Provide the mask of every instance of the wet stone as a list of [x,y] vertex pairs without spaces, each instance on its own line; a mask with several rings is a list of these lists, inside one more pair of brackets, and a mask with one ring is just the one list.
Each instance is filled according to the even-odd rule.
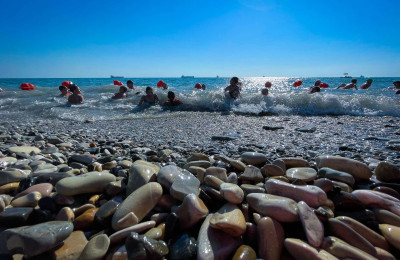
[[0,226],[5,227],[16,227],[20,226],[27,225],[30,216],[33,211],[33,208],[27,207],[19,207],[17,208],[7,208],[2,212],[0,214]]
[[170,259],[173,260],[189,260],[193,258],[196,254],[197,244],[196,246],[196,241],[193,237],[189,237],[187,234],[183,234],[172,246],[170,252]]
[[317,176],[317,172],[312,168],[302,167],[299,167],[295,168],[291,168],[286,171],[286,176],[288,179],[292,181],[297,179],[305,182],[309,182],[315,180]]

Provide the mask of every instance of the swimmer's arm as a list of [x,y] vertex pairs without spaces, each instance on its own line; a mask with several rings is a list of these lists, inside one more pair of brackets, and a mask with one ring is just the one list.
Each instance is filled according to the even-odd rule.
[[79,103],[84,103],[84,99],[82,95],[80,95],[79,99]]
[[159,99],[157,95],[154,95],[155,97],[156,102],[159,103],[160,100]]
[[143,95],[138,105],[139,106],[141,106],[143,104],[144,100],[144,96]]

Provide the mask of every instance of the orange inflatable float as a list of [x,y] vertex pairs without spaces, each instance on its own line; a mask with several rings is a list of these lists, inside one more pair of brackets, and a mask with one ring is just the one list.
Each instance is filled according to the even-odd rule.
[[322,88],[327,88],[330,86],[326,83],[321,83],[320,86]]
[[121,81],[115,80],[113,82],[114,85],[123,86],[123,83]]
[[200,83],[198,83],[193,87],[197,89],[202,89],[202,87]]
[[35,89],[35,85],[34,85],[30,83],[23,83],[20,85],[20,89],[23,90],[27,91],[31,91]]
[[302,85],[303,82],[301,81],[296,81],[293,83],[293,87],[300,87],[298,86]]
[[69,88],[72,83],[73,85],[73,82],[71,81],[63,81],[61,84],[61,85],[66,87]]

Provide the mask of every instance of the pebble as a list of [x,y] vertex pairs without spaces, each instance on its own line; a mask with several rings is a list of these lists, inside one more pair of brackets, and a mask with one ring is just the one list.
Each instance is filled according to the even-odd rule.
[[87,243],[79,257],[79,260],[100,260],[104,257],[108,250],[108,248],[110,244],[110,240],[108,236],[104,234],[93,237],[88,243]]
[[155,168],[148,165],[142,164],[133,164],[129,170],[129,174],[128,183],[126,189],[126,195],[130,194],[145,184],[151,182],[149,181],[154,181],[157,179],[157,175],[158,171],[155,170]]
[[82,252],[86,246],[88,242],[83,232],[81,231],[73,231],[69,236],[69,237],[64,240],[62,245],[61,247],[54,250],[52,258],[54,259],[61,260],[78,260]]
[[70,196],[88,193],[93,193],[102,192],[107,185],[107,184],[116,180],[115,176],[111,174],[102,172],[90,172],[85,174],[73,177],[64,178],[57,182],[55,188],[58,193],[62,195]]
[[400,250],[400,227],[386,224],[380,224],[379,227],[380,230],[387,241],[393,246],[399,250]]
[[308,240],[309,244],[315,247],[319,247],[321,244],[323,240],[324,236],[324,228],[322,224],[318,218],[315,214],[312,208],[309,207],[305,202],[301,201],[297,203],[299,217]]
[[317,176],[317,172],[312,168],[302,167],[297,167],[295,168],[291,168],[286,171],[286,175],[285,176],[291,181],[293,181],[297,179],[305,182],[309,182],[315,180]]
[[13,254],[18,253],[23,254],[29,257],[35,256],[47,251],[55,247],[65,240],[73,231],[73,227],[72,223],[63,221],[51,221],[53,222],[48,222],[31,226],[20,227],[6,230],[0,234],[0,254]]
[[238,185],[230,183],[224,183],[220,185],[220,192],[222,197],[230,203],[235,204],[241,204],[244,198],[244,192]]
[[14,146],[9,148],[9,151],[13,153],[21,153],[32,154],[30,153],[38,154],[42,151],[36,147],[30,146]]
[[265,164],[268,160],[267,156],[263,154],[254,152],[246,152],[241,155],[242,160],[244,163],[256,166],[260,165]]
[[388,182],[395,182],[400,180],[400,171],[399,167],[396,166],[391,163],[383,161],[384,162],[380,162],[375,169],[375,174],[377,179],[381,181]]
[[[161,185],[155,182],[151,182],[144,185],[129,195],[120,205],[114,214],[112,220],[112,226],[114,230],[120,230],[129,226],[137,224],[152,210],[161,198],[162,194],[162,189]],[[143,203],[144,200],[147,203]]]
[[372,175],[371,171],[366,164],[360,162],[353,159],[336,156],[320,156],[316,158],[317,165],[319,169],[325,167],[331,168],[335,170],[342,171],[351,174],[355,179],[368,180]]
[[355,182],[355,181],[354,177],[350,174],[342,171],[338,171],[327,167],[323,167],[318,170],[318,176],[329,179],[338,181],[343,182],[351,186],[353,186]]
[[205,204],[204,203],[197,195],[193,194],[188,194],[185,198],[182,203],[176,211],[176,215],[178,216],[180,225],[183,229],[189,228],[195,225],[203,219],[208,215],[209,211]]
[[245,233],[246,229],[246,222],[244,216],[242,212],[236,205],[228,203],[223,206],[215,213],[213,215],[210,219],[210,225],[212,228],[221,230],[230,235],[234,237],[239,237]]

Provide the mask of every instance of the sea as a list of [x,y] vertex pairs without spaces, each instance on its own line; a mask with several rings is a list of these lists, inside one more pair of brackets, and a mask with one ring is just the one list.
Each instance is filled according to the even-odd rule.
[[[36,78],[28,78],[0,79],[0,86],[3,90],[0,94],[0,118],[4,120],[53,119],[83,121],[88,120],[125,120],[143,118],[158,118],[182,116],[200,112],[219,113],[234,113],[253,116],[288,115],[298,115],[311,116],[315,115],[338,116],[342,115],[361,116],[385,116],[400,117],[400,95],[395,95],[396,91],[388,88],[393,86],[393,82],[400,80],[398,77],[375,77],[371,87],[366,90],[353,90],[335,89],[342,83],[349,83],[351,78],[327,77],[316,78],[306,77],[251,77],[239,78],[242,83],[242,91],[239,99],[233,100],[224,92],[224,88],[229,85],[230,78],[219,77],[209,78],[198,78],[193,78]],[[176,95],[184,104],[180,106],[171,108],[161,106],[143,107],[136,106],[144,94],[146,86],[152,86],[155,94],[159,97],[161,105],[167,100],[167,92],[174,91]],[[85,100],[84,104],[76,105],[69,105],[66,98],[60,97],[59,86],[65,80],[72,81],[80,87]],[[127,80],[132,80],[135,86],[135,90],[128,90],[126,99],[114,100],[110,98],[118,91],[120,87],[113,84],[113,80],[119,80],[125,84]],[[309,94],[309,88],[318,78],[330,87],[322,89],[320,93]],[[21,83],[31,83],[37,87],[32,91],[24,91],[19,88]],[[267,96],[260,95],[266,81],[270,81],[272,85]],[[167,91],[156,87],[158,80],[162,80],[170,86]],[[197,83],[206,84],[206,90],[198,90],[193,87]],[[300,87],[293,87],[293,83],[299,80],[304,81]],[[358,86],[366,82],[367,78],[358,78]]]

